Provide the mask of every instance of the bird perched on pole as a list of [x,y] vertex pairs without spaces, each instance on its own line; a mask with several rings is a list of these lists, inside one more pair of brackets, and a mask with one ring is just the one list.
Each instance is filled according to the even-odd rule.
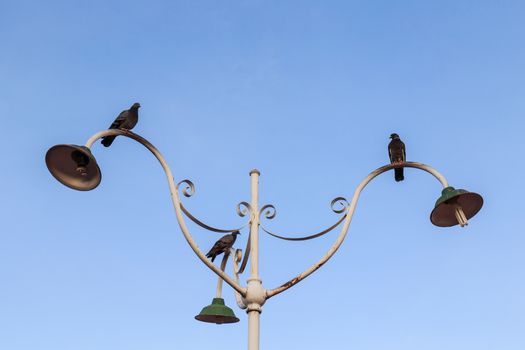
[[233,231],[232,233],[224,236],[217,241],[207,254],[206,256],[207,258],[211,258],[212,263],[218,254],[219,255],[229,250],[233,245],[236,239],[236,236],[241,233],[238,231]]
[[[398,134],[392,133],[390,137],[392,139],[389,144],[388,147],[389,156],[391,164],[403,164],[406,160],[406,156],[405,145],[401,140]],[[399,167],[394,169],[395,175],[395,181],[399,182],[400,181],[404,180],[403,167]]]
[[[132,129],[136,125],[138,121],[138,110],[140,107],[140,103],[134,103],[130,108],[130,109],[122,111],[108,129],[119,129],[127,131]],[[101,143],[106,147],[110,146],[114,140],[116,136],[107,136],[103,137]]]

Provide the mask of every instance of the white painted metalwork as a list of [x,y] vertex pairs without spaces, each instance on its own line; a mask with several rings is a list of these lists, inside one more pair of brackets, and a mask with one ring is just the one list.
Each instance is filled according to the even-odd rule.
[[[271,219],[275,216],[275,208],[271,205],[265,205],[259,212],[259,180],[260,172],[255,169],[250,172],[251,184],[251,203],[241,202],[238,206],[237,211],[240,216],[250,215],[249,224],[250,231],[246,249],[243,255],[241,250],[226,252],[220,268],[207,259],[191,236],[184,220],[184,214],[194,222],[204,228],[216,232],[231,232],[235,230],[225,230],[212,227],[195,218],[181,203],[179,195],[179,186],[183,184],[187,186],[182,191],[184,196],[189,197],[194,193],[194,185],[188,180],[183,180],[176,187],[170,168],[161,154],[150,142],[133,132],[113,129],[102,131],[92,136],[86,143],[86,147],[90,148],[95,141],[105,136],[116,135],[125,136],[138,142],[147,148],[159,161],[166,174],[173,204],[178,222],[185,239],[195,253],[204,264],[220,277],[217,286],[217,297],[222,295],[222,280],[226,281],[234,290],[238,306],[248,312],[248,350],[259,350],[260,316],[262,307],[266,300],[290,288],[313,273],[326,263],[338,250],[346,236],[361,193],[368,183],[380,174],[397,167],[416,168],[430,173],[442,184],[443,188],[448,187],[448,182],[439,172],[427,165],[414,162],[406,162],[399,164],[390,164],[379,168],[370,173],[357,187],[349,204],[342,196],[333,200],[331,204],[333,212],[344,215],[335,224],[317,234],[299,238],[284,237],[265,231],[278,238],[290,240],[300,240],[316,238],[332,230],[343,221],[343,225],[337,239],[324,256],[306,270],[287,282],[278,287],[268,290],[264,289],[259,274],[259,236],[260,216],[264,214],[266,218]],[[239,281],[239,274],[243,274],[249,256],[251,261],[250,272],[246,287],[242,287]],[[224,272],[228,256],[232,255],[234,279]],[[462,226],[467,223],[465,215],[460,208],[456,213],[457,220]],[[335,204],[340,204],[342,209],[335,209]],[[241,266],[238,264],[242,260]]]
[[[242,258],[242,251],[238,248],[235,253],[236,254],[231,254],[232,256],[234,272],[235,279],[237,283],[241,283],[239,281],[239,274],[242,273],[241,269],[238,264],[239,260],[240,262]],[[247,306],[244,302],[242,297],[238,292],[234,290],[234,292],[237,304],[239,308],[243,309],[243,310],[247,308]],[[248,256],[247,254],[244,256]],[[249,239],[248,242],[250,241]]]
[[[288,289],[307,277],[318,269],[330,259],[340,247],[346,236],[361,193],[369,182],[380,174],[399,166],[399,164],[391,164],[379,168],[370,173],[358,186],[355,191],[346,213],[346,218],[342,228],[340,234],[335,242],[324,256],[306,270],[292,279],[278,287],[270,290],[269,289],[266,293],[268,299]],[[402,166],[421,169],[433,175],[442,184],[443,188],[448,187],[448,183],[444,176],[430,166],[419,163],[411,162],[405,162]]]
[[209,268],[218,275],[239,293],[244,297],[246,294],[246,288],[242,287],[234,280],[209,260],[206,257],[193,239],[188,229],[184,220],[180,199],[176,188],[171,170],[161,153],[148,141],[140,136],[134,133],[117,129],[110,129],[99,132],[94,135],[84,145],[90,149],[95,141],[105,136],[120,135],[128,137],[138,142],[147,148],[159,161],[166,174],[173,204],[175,210],[178,223],[185,238],[192,249],[202,262]]
[[[222,291],[223,279],[219,276],[218,278],[216,294],[216,298],[222,298]],[[228,251],[223,253],[225,254],[224,255],[221,263],[220,270],[224,272],[230,252]],[[237,281],[236,281],[237,283],[239,282]]]

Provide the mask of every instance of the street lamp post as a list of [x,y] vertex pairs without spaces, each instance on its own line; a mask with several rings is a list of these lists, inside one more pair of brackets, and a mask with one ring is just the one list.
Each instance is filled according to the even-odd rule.
[[[204,264],[219,276],[216,297],[211,305],[205,307],[196,319],[207,322],[218,323],[230,323],[239,321],[230,309],[225,306],[222,297],[222,280],[229,284],[234,290],[238,306],[248,312],[248,350],[259,350],[260,318],[262,307],[267,300],[292,287],[324,265],[336,252],[346,236],[361,192],[372,179],[385,172],[401,166],[420,169],[433,175],[443,186],[442,196],[438,199],[430,218],[433,224],[444,227],[457,225],[466,226],[468,222],[483,206],[483,198],[478,194],[450,187],[444,176],[431,167],[420,163],[412,162],[385,165],[371,172],[357,187],[349,204],[343,197],[335,198],[331,204],[332,210],[342,216],[335,224],[316,234],[305,237],[295,238],[279,236],[261,226],[260,219],[262,215],[269,219],[275,217],[275,208],[271,205],[266,205],[259,209],[259,182],[260,172],[255,169],[250,172],[251,188],[251,199],[249,203],[243,201],[237,205],[237,212],[241,217],[248,216],[249,238],[244,254],[240,249],[225,252],[220,268],[206,258],[193,239],[185,222],[185,216],[195,223],[206,229],[216,232],[233,232],[243,228],[220,229],[209,226],[191,214],[183,205],[179,196],[179,190],[186,197],[191,197],[196,189],[190,180],[183,180],[176,185],[171,170],[161,153],[147,140],[133,132],[115,129],[98,132],[89,139],[84,146],[68,145],[58,145],[49,149],[46,155],[46,163],[49,170],[58,181],[71,188],[82,191],[95,189],[101,181],[101,173],[95,158],[91,152],[92,143],[105,136],[125,136],[138,142],[147,148],[159,161],[166,174],[176,217],[182,232],[189,245]],[[304,271],[288,281],[272,289],[264,288],[259,275],[259,228],[275,237],[287,240],[303,240],[316,238],[333,230],[343,222],[339,236],[323,257]],[[249,259],[250,261],[250,274],[245,287],[239,283],[239,275],[243,273]],[[225,272],[225,266],[230,256],[233,262],[234,278]]]

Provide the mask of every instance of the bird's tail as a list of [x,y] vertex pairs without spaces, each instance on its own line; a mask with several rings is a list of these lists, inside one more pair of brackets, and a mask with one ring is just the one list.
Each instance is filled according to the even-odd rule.
[[398,182],[403,181],[404,179],[404,169],[401,167],[402,168],[398,168],[394,169],[395,173],[395,181]]
[[107,137],[103,137],[101,142],[105,147],[109,147],[113,142],[116,136],[105,136]]

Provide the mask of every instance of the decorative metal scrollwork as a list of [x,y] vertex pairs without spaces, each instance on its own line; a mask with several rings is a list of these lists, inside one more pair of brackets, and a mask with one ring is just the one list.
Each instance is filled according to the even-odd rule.
[[[334,199],[333,199],[330,204],[332,211],[338,214],[340,214],[347,210],[347,209],[349,206],[349,204],[347,200],[343,197],[338,197]],[[340,209],[336,209],[335,205],[338,204],[342,207]]]
[[260,209],[259,216],[264,215],[266,219],[272,220],[271,219],[275,218],[276,214],[277,214],[276,209],[273,205],[269,204],[267,205],[265,205]]
[[[180,206],[184,214],[192,221],[196,224],[205,229],[213,232],[222,233],[228,233],[241,230],[248,225],[246,224],[239,228],[229,229],[222,229],[211,226],[198,219],[188,211],[180,201]],[[195,194],[195,185],[189,179],[184,179],[177,184],[176,189],[179,192],[181,187],[183,184],[182,193],[185,197],[189,198]],[[246,202],[240,202],[237,206],[237,214],[242,217],[248,215],[251,211],[250,205]]]
[[252,235],[248,234],[248,238],[247,240],[245,252],[243,257],[242,258],[241,266],[240,267],[237,271],[238,274],[242,274],[244,271],[247,265],[248,260],[251,252],[251,236]]
[[[320,232],[310,235],[302,237],[289,237],[278,235],[269,231],[261,225],[261,229],[268,234],[272,236],[283,240],[294,241],[301,241],[313,239],[321,236],[331,231],[336,227],[346,218],[349,205],[348,201],[343,197],[337,197],[330,202],[331,210],[337,214],[345,213],[338,221],[326,229]],[[273,219],[276,214],[276,208],[272,205],[266,205],[261,208],[260,215],[264,214],[267,219]],[[337,208],[336,205],[342,206],[341,208]]]
[[244,217],[250,214],[251,210],[251,208],[250,204],[244,201],[238,203],[236,208],[237,212],[237,213],[240,217]]
[[188,198],[192,196],[195,192],[195,187],[193,183],[189,180],[188,179],[184,179],[178,183],[176,187],[177,191],[179,191],[179,187],[184,184],[185,186],[182,191],[183,195]]

